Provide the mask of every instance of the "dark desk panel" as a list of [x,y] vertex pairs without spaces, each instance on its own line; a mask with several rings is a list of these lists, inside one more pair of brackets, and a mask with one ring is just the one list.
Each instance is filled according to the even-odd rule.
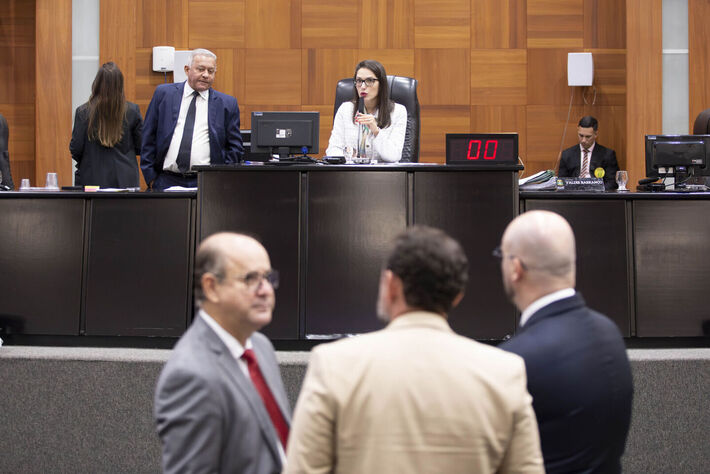
[[305,314],[305,335],[319,335],[359,333],[381,328],[383,324],[376,318],[376,305],[379,277],[387,253],[394,237],[407,227],[407,198],[406,173],[399,171],[332,171],[308,173],[307,273],[305,277],[306,287]]
[[299,277],[300,174],[296,171],[275,169],[265,172],[260,168],[241,167],[238,172],[200,172],[198,205],[200,216],[199,239],[203,239],[213,233],[221,231],[232,231],[246,233],[257,237],[269,252],[272,266],[280,272],[280,284],[276,294],[276,306],[271,323],[262,331],[272,339],[298,339]]
[[180,336],[187,326],[188,316],[191,312],[191,258],[193,242],[192,198],[170,198],[144,196],[131,198],[96,198],[89,200],[91,220],[88,235],[88,262],[85,289],[85,330],[87,335],[173,336]]
[[681,201],[634,201],[634,233],[637,309],[637,336],[703,336],[702,325],[710,322],[710,200],[685,200]]
[[446,171],[416,173],[414,177],[414,223],[439,227],[461,242],[469,260],[469,280],[464,298],[459,306],[450,313],[450,324],[460,334],[479,339],[501,339],[507,335],[512,335],[516,324],[515,308],[507,299],[503,288],[499,262],[492,254],[492,250],[498,246],[504,229],[517,213],[517,186],[515,173],[503,171],[446,172]]
[[66,335],[78,335],[80,318],[84,224],[84,198],[60,199],[20,197],[18,193],[7,193],[0,202],[0,286],[2,293],[0,300],[0,326],[6,326],[9,330],[23,334]]
[[585,200],[569,199],[526,199],[525,204],[526,210],[546,210],[556,212],[568,220],[575,233],[577,257],[577,288],[582,294],[590,307],[606,315],[617,323],[623,335],[627,337],[631,335],[631,324],[634,312],[632,270],[629,264],[631,258],[629,246],[630,242],[627,232],[627,202],[623,199],[605,199]]

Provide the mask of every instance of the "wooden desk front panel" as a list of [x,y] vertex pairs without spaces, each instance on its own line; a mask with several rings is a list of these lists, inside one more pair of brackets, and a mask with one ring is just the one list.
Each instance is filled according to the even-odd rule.
[[191,312],[191,249],[193,241],[192,199],[140,198],[119,199],[90,199],[91,216],[88,243],[85,323],[87,335],[174,336],[180,336],[187,327],[188,316]]
[[710,326],[710,238],[710,200],[693,200],[653,201],[634,201],[634,230],[637,318],[637,335],[642,337],[703,336],[703,326]]
[[0,213],[2,224],[0,228],[0,286],[2,293],[0,300],[0,324],[17,333],[37,335],[78,335],[80,319],[84,222],[84,198],[72,199],[18,198],[11,197],[0,199]]
[[406,171],[329,171],[308,173],[307,272],[305,278],[306,290],[304,335],[318,335],[360,333],[382,328],[383,324],[375,317],[379,277],[386,255],[395,236],[407,227],[407,200]]
[[514,190],[514,173],[499,171],[442,172],[420,172],[414,174],[414,223],[441,228],[458,240],[463,246],[469,261],[469,280],[462,303],[450,313],[450,324],[458,333],[477,339],[502,339],[507,335],[512,335],[515,327],[515,308],[507,299],[503,288],[499,262],[492,254],[493,249],[498,246],[504,229],[516,214],[517,194]]
[[558,213],[568,220],[575,233],[577,257],[577,287],[590,307],[606,315],[616,323],[625,337],[630,336],[633,311],[632,285],[629,264],[631,260],[628,248],[626,201],[622,200],[526,199],[526,210],[546,210]]
[[280,285],[276,293],[276,304],[272,322],[261,331],[273,339],[299,339],[299,270],[300,172],[292,170],[263,170],[246,168],[236,172],[200,172],[198,207],[200,214],[199,240],[203,239],[215,232],[228,231],[246,233],[260,240],[269,253],[272,267],[280,272]]

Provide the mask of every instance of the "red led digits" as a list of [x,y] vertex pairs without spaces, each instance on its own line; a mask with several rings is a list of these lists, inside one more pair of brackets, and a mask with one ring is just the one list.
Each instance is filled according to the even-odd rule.
[[[498,142],[498,140],[488,140],[486,143],[484,154],[484,159],[487,160],[494,160],[496,157]],[[489,155],[489,149],[493,144],[493,150],[492,155]]]
[[[476,160],[479,158],[481,146],[481,141],[479,140],[470,140],[469,143],[467,157],[468,160]],[[477,145],[475,156],[471,156],[471,150],[474,143],[478,144]]]
[[[468,145],[467,160],[478,160],[480,156],[480,153],[482,145],[482,140],[470,140]],[[486,140],[484,150],[484,160],[494,160],[496,157],[498,144],[498,140]],[[472,149],[475,143],[476,145],[475,152],[475,156],[472,155]]]

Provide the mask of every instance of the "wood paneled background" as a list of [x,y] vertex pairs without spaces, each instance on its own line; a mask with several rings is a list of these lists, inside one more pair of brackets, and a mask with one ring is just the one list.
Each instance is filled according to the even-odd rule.
[[[163,75],[151,71],[152,46],[169,45],[178,49],[209,48],[219,56],[215,88],[238,97],[242,112],[242,127],[249,128],[251,110],[317,110],[321,112],[321,153],[326,148],[331,126],[335,81],[352,75],[354,65],[364,57],[382,61],[389,73],[415,77],[420,81],[419,96],[422,109],[421,161],[444,162],[445,133],[470,132],[519,132],[520,152],[528,173],[554,167],[561,148],[576,143],[576,122],[581,115],[592,114],[600,120],[599,142],[616,150],[621,168],[629,169],[631,182],[643,175],[643,133],[658,133],[661,119],[660,69],[660,0],[653,0],[651,9],[641,0],[109,0],[100,1],[100,61],[116,60],[126,76],[126,94],[145,111],[156,85],[163,82]],[[66,134],[64,125],[39,134],[35,92],[47,90],[46,119],[58,123],[69,120],[58,103],[67,100],[69,77],[60,78],[65,62],[52,62],[52,74],[37,73],[36,25],[46,17],[49,0],[9,0],[9,7],[0,9],[0,49],[9,53],[9,67],[0,68],[0,112],[7,116],[11,127],[10,151],[15,179],[44,173],[48,154],[70,163],[68,149],[51,134]],[[694,11],[709,9],[707,0],[689,0],[691,77],[708,74],[707,30]],[[567,87],[566,53],[588,51],[594,54],[595,76],[593,88]],[[708,105],[708,81],[691,81],[691,117]],[[63,184],[69,179],[69,166],[59,170]],[[60,0],[64,14],[71,1]],[[69,54],[63,41],[60,54]]]
[[[601,120],[600,143],[616,148],[622,168],[625,164],[626,100],[626,33],[624,3],[617,0],[361,0],[349,1],[319,0],[180,0],[101,0],[101,61],[116,60],[125,70],[135,67],[135,77],[127,77],[127,93],[145,112],[155,86],[164,80],[162,75],[151,71],[151,47],[164,44],[180,49],[209,48],[219,56],[215,89],[235,95],[241,104],[243,129],[250,127],[250,112],[258,109],[317,110],[321,112],[321,153],[326,149],[332,121],[332,108],[336,80],[353,75],[353,67],[360,59],[373,58],[382,62],[389,73],[418,78],[422,120],[421,161],[444,162],[446,132],[519,132],[520,154],[529,172],[555,167],[571,99],[572,111],[563,147],[576,143],[576,123],[581,114],[594,114]],[[590,51],[595,54],[595,89],[567,87],[566,70],[567,52]]]

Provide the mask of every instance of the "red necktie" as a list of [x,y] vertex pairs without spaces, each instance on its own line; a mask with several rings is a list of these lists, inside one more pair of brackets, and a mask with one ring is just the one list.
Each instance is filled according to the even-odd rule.
[[251,349],[246,349],[241,357],[247,362],[248,369],[252,382],[262,398],[264,405],[271,419],[275,429],[281,441],[283,448],[286,449],[289,429],[285,419],[282,414],[271,391],[270,390],[259,368],[254,351]]
[[589,164],[588,155],[589,157],[589,150],[585,148],[583,148],[583,156],[582,169],[580,173],[581,178],[582,177],[586,177],[591,175],[587,172],[587,171]]

